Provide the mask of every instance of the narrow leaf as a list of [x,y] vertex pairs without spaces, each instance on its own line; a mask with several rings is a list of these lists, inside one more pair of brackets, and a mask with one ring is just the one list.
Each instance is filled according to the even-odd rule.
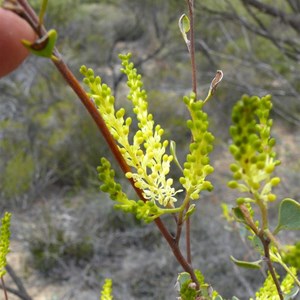
[[190,30],[190,22],[188,17],[184,14],[180,17],[179,21],[179,25],[181,32],[188,33]]
[[261,268],[260,264],[262,261],[263,260],[259,260],[254,262],[250,262],[238,260],[236,259],[232,256],[230,256],[231,259],[237,266],[250,269],[259,269]]
[[176,142],[172,140],[170,142],[170,152],[174,159],[174,161],[181,171],[183,171],[183,170],[178,160],[176,152]]
[[189,206],[189,208],[184,217],[184,221],[185,220],[188,218],[195,212],[196,208],[195,204],[193,204]]
[[39,24],[42,25],[43,23],[44,16],[46,12],[48,1],[49,0],[43,0],[42,3],[41,9],[39,15]]
[[288,198],[287,198],[283,200],[282,201],[279,208],[279,217],[278,224],[274,231],[274,234],[276,234],[281,230],[300,230],[300,203],[292,199]]
[[184,14],[179,18],[179,20],[178,24],[184,40],[189,50],[190,50],[190,42],[187,36],[187,34],[190,30],[190,21],[188,17]]

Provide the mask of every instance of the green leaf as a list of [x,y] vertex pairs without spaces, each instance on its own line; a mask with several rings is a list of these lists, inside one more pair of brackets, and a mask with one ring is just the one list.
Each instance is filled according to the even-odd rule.
[[174,159],[174,161],[181,171],[183,171],[183,170],[178,160],[176,152],[176,142],[172,140],[170,142],[170,152]]
[[42,25],[43,23],[44,15],[45,15],[48,3],[48,0],[43,0],[42,3],[42,4],[39,15],[39,24]]
[[276,234],[281,230],[300,230],[300,204],[296,201],[292,199],[288,198],[287,198],[283,200],[282,201],[279,208],[279,217],[278,224],[274,231],[274,234]]
[[190,30],[190,22],[188,17],[184,14],[180,17],[179,22],[179,27],[182,33],[188,33]]
[[178,25],[183,37],[186,44],[188,48],[189,50],[190,48],[190,42],[187,36],[187,34],[190,30],[190,21],[188,17],[184,14],[179,18],[179,20]]
[[231,259],[237,266],[250,269],[259,269],[261,268],[260,264],[262,261],[263,260],[259,260],[254,262],[250,262],[238,260],[236,259],[232,256],[230,256]]
[[178,274],[177,283],[178,283],[180,288],[185,284],[188,282],[188,284],[191,280],[190,274],[186,272],[181,272],[183,273]]
[[48,31],[46,35],[40,38],[33,43],[30,42],[26,40],[22,40],[22,44],[31,52],[36,55],[39,56],[50,58],[54,58],[55,57],[52,53],[55,47],[56,42],[57,38],[57,34],[56,30],[52,29]]

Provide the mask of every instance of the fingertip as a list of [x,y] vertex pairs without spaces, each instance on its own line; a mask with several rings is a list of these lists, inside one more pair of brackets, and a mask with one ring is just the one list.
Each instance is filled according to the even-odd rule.
[[31,27],[26,21],[16,14],[11,11],[1,8],[0,9],[0,78],[8,74],[17,68],[26,58],[29,54],[29,51],[22,45],[21,40],[25,39],[32,42],[36,39],[36,35],[34,31]]

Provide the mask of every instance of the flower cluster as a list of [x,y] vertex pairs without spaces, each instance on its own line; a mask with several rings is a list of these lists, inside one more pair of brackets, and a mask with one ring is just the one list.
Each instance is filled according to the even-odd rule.
[[283,258],[284,262],[294,267],[298,270],[300,270],[300,242],[298,242],[294,245],[292,245],[286,246],[286,247]]
[[164,213],[165,213],[165,209],[160,208],[152,201],[143,202],[142,200],[137,201],[128,199],[127,195],[123,192],[120,184],[115,182],[115,171],[111,169],[111,164],[107,159],[103,158],[101,160],[101,165],[97,169],[99,174],[99,178],[102,183],[100,187],[101,190],[109,194],[111,199],[117,203],[114,206],[114,207],[128,213],[131,213],[135,215],[137,219],[143,219],[147,223],[151,222],[158,217]]
[[127,76],[128,80],[127,84],[130,90],[128,97],[133,106],[133,111],[136,116],[139,128],[133,137],[132,142],[129,137],[130,127],[132,120],[130,117],[124,118],[126,109],[122,108],[115,112],[114,104],[115,100],[110,89],[106,84],[102,84],[99,76],[95,77],[93,70],[81,66],[81,73],[85,76],[84,83],[87,84],[90,90],[89,95],[94,101],[110,132],[118,144],[119,149],[127,164],[131,167],[132,171],[127,173],[126,176],[134,181],[136,187],[142,190],[145,199],[163,207],[173,208],[174,204],[177,200],[175,196],[181,190],[176,190],[173,186],[173,179],[167,177],[170,170],[170,164],[174,156],[166,154],[166,149],[168,145],[168,141],[161,139],[164,131],[159,125],[155,125],[152,114],[148,113],[147,107],[148,107],[146,91],[142,88],[141,74],[140,76],[130,61],[130,54],[125,55],[120,55],[122,62],[122,70]]
[[254,195],[255,199],[247,198],[238,198],[239,202],[246,201],[254,201],[258,198],[265,202],[274,201],[277,197],[272,193],[272,188],[280,183],[279,177],[272,177],[273,170],[281,162],[276,159],[276,154],[273,150],[275,143],[275,139],[270,137],[270,132],[272,125],[272,121],[269,116],[272,105],[270,96],[266,96],[261,98],[255,96],[251,97],[245,95],[233,108],[232,117],[233,124],[230,128],[230,133],[232,137],[233,143],[230,147],[230,151],[236,162],[229,167],[233,173],[233,180],[228,183],[229,187],[233,188],[237,188],[242,192],[248,192]]
[[219,295],[217,291],[212,289],[210,285],[206,283],[205,279],[201,271],[196,269],[195,274],[198,280],[200,285],[200,289],[198,290],[195,289],[195,284],[192,280],[189,273],[185,272],[179,273],[177,280],[176,286],[180,295],[179,299],[183,300],[196,299],[200,299],[223,300],[223,298]]
[[[269,272],[268,275],[262,287],[256,292],[255,297],[256,300],[274,299],[278,299],[278,295],[273,279]],[[287,274],[283,280],[280,285],[281,289],[286,296],[287,296],[286,299],[293,299],[294,297],[292,296],[294,291],[293,290],[295,284],[294,280],[290,274]],[[295,268],[291,268],[291,270],[296,277],[296,270]],[[279,275],[276,274],[276,276],[279,280]],[[253,298],[250,298],[250,300],[253,300]]]
[[180,182],[185,189],[192,200],[195,200],[199,198],[199,193],[203,190],[212,190],[213,187],[211,182],[205,180],[206,176],[213,172],[213,167],[209,163],[210,161],[208,155],[213,150],[212,142],[214,141],[214,137],[211,133],[207,131],[208,127],[208,118],[206,113],[202,111],[203,101],[196,101],[195,94],[191,93],[190,97],[184,97],[184,101],[191,115],[191,119],[187,121],[187,125],[192,134],[192,141],[190,145],[190,152],[187,156],[184,164],[183,177],[180,178]]
[[142,88],[143,84],[141,80],[141,76],[134,67],[133,63],[129,62],[130,54],[126,55],[120,55],[122,62],[122,70],[127,76],[128,80],[127,84],[130,89],[128,99],[133,103],[133,111],[137,116],[139,130],[135,133],[130,151],[122,150],[121,151],[128,165],[136,169],[136,172],[127,173],[127,177],[134,180],[137,187],[143,190],[145,199],[158,202],[160,205],[165,206],[173,207],[173,203],[177,201],[175,196],[180,190],[176,191],[172,186],[174,180],[166,177],[170,170],[170,164],[174,157],[165,153],[169,142],[166,140],[162,141],[161,137],[165,131],[158,125],[155,126],[152,114],[148,113],[147,93]]
[[101,296],[100,300],[113,300],[112,291],[112,280],[108,278],[106,278],[104,284],[102,288],[101,295]]
[[11,214],[6,212],[3,217],[1,221],[0,234],[0,277],[4,276],[6,273],[5,267],[7,263],[6,257],[9,252],[10,238],[10,224]]

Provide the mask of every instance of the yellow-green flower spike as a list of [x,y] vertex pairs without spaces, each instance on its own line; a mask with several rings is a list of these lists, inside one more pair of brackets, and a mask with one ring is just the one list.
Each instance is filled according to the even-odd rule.
[[158,217],[167,212],[166,209],[159,208],[156,204],[152,201],[143,202],[142,200],[137,201],[129,200],[125,193],[121,190],[121,185],[115,182],[115,172],[111,169],[111,165],[107,159],[103,158],[101,160],[101,165],[97,169],[99,176],[100,181],[102,181],[102,185],[100,187],[101,190],[109,194],[111,199],[117,203],[113,206],[117,209],[119,209],[127,213],[131,213],[135,215],[137,219],[143,219],[147,223],[151,222]]
[[286,248],[283,257],[284,262],[294,267],[298,270],[300,271],[300,241],[298,242],[296,242],[295,245],[290,245],[286,246]]
[[7,259],[6,259],[8,252],[9,254],[10,238],[10,226],[11,214],[7,212],[6,212],[1,220],[0,235],[0,277],[3,277],[6,273],[5,267],[7,263]]
[[214,168],[210,165],[209,154],[213,148],[214,137],[208,130],[208,121],[207,114],[202,109],[203,105],[203,101],[196,101],[195,94],[191,93],[190,97],[184,97],[184,101],[191,115],[191,120],[187,120],[187,125],[192,134],[192,142],[190,145],[190,152],[187,156],[184,164],[183,177],[180,178],[180,182],[190,196],[192,200],[199,199],[199,193],[203,190],[212,190],[213,186],[210,182],[205,180],[207,175],[213,172]]
[[168,145],[168,141],[161,139],[164,132],[160,125],[155,125],[152,115],[148,113],[148,107],[146,90],[142,89],[143,84],[141,78],[130,59],[130,54],[126,55],[120,55],[122,62],[122,71],[127,75],[128,81],[129,93],[128,98],[133,106],[133,111],[136,116],[139,130],[134,135],[132,141],[129,139],[130,126],[132,122],[132,118],[125,118],[125,108],[115,111],[114,103],[115,101],[110,89],[107,85],[101,83],[101,78],[94,76],[93,70],[81,66],[81,73],[85,76],[84,83],[88,85],[90,90],[89,95],[94,101],[99,111],[106,123],[112,135],[119,145],[120,151],[127,163],[132,168],[132,172],[128,172],[126,176],[133,179],[136,186],[143,191],[144,198],[150,201],[153,201],[164,207],[172,208],[177,200],[175,196],[181,190],[175,190],[172,179],[167,177],[170,170],[170,164],[174,156],[166,154],[166,149]]
[[[278,295],[274,282],[269,272],[268,275],[262,287],[256,292],[255,297],[256,300],[274,299],[278,299]],[[284,295],[288,295],[293,289],[295,285],[295,284],[294,280],[290,274],[287,274],[283,280],[280,285],[281,289],[284,294]],[[295,268],[291,268],[292,273],[296,276],[296,270]],[[279,275],[276,274],[276,276],[279,280]],[[287,299],[291,299],[288,296]],[[250,300],[253,300],[253,298],[250,298]]]
[[230,147],[230,151],[236,162],[229,167],[233,173],[233,180],[228,183],[229,188],[236,188],[243,192],[249,192],[257,196],[266,203],[274,201],[276,197],[272,192],[272,188],[280,183],[280,178],[271,176],[279,162],[276,158],[276,154],[273,149],[276,140],[270,136],[272,121],[269,117],[272,106],[270,95],[261,98],[255,97],[243,96],[241,100],[233,107],[232,118],[233,124],[230,128],[230,132],[233,142]]
[[112,280],[108,278],[106,279],[105,280],[104,284],[102,288],[100,300],[113,300],[112,289]]

